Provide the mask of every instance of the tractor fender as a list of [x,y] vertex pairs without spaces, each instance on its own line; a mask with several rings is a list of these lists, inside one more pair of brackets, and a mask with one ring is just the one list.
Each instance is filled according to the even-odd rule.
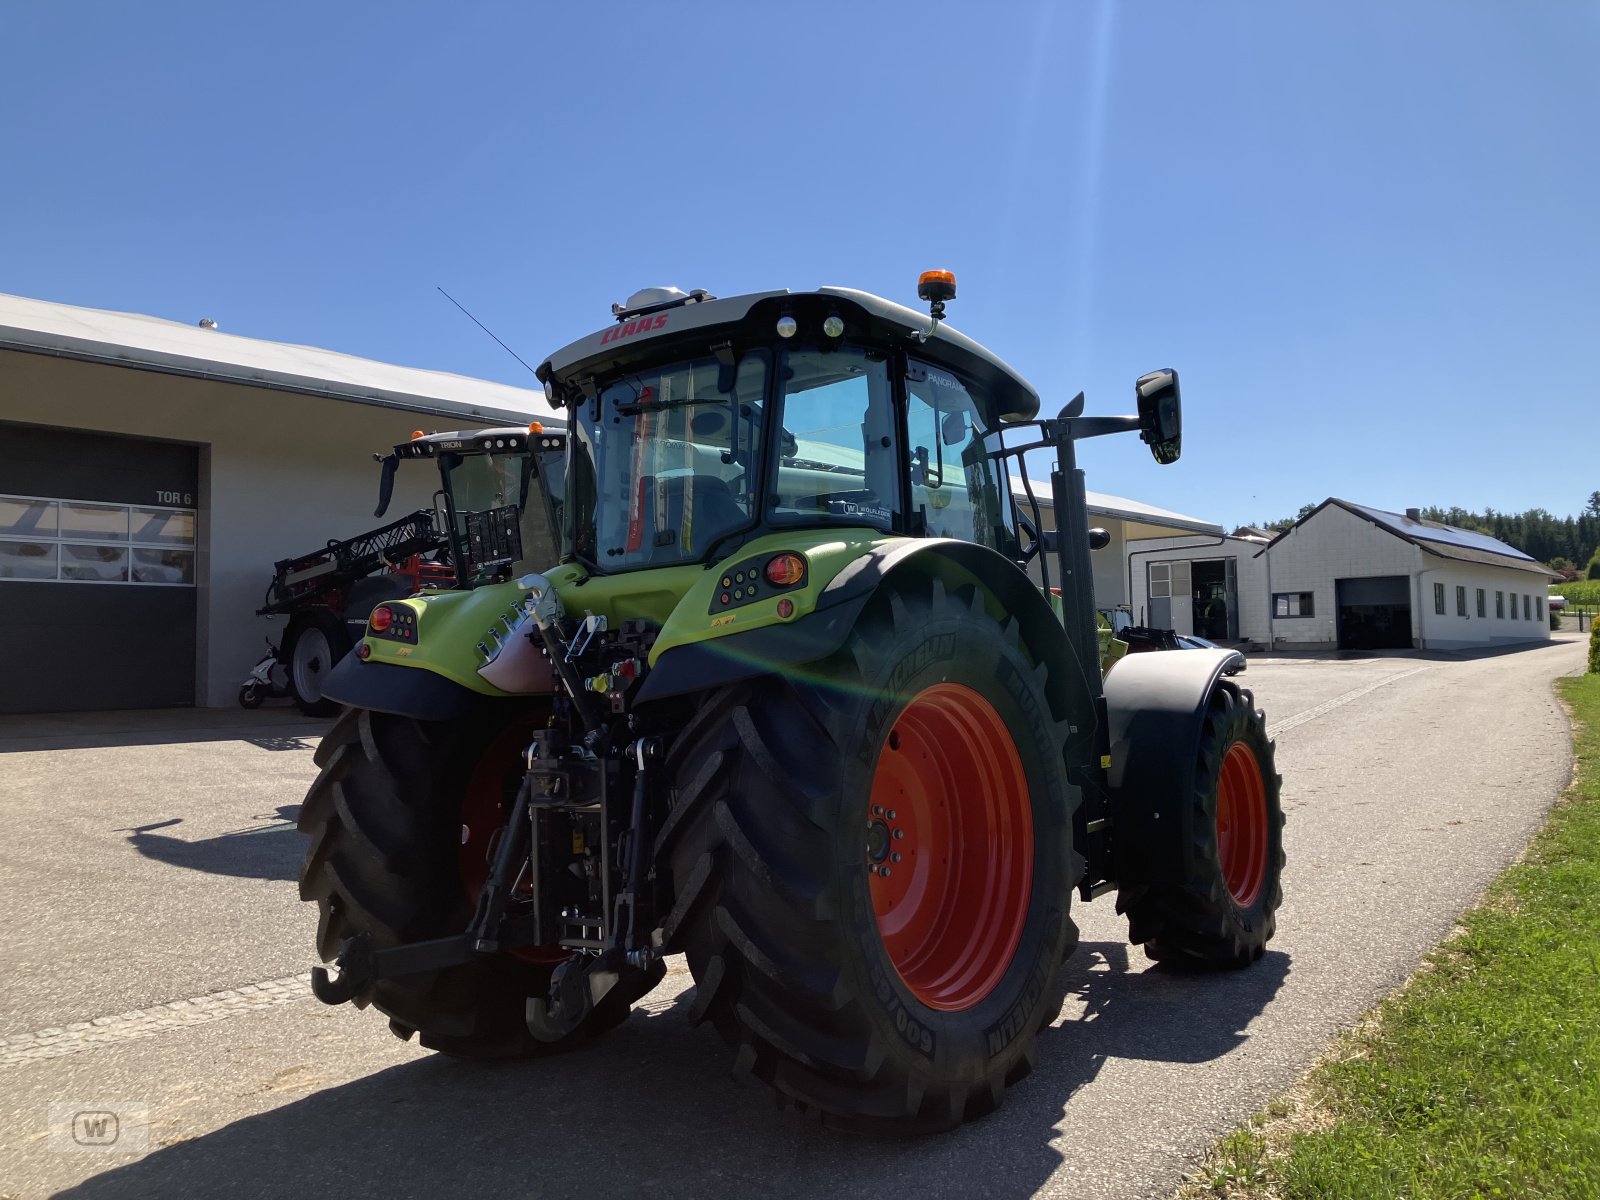
[[464,714],[481,696],[426,668],[400,666],[387,663],[363,661],[353,652],[344,656],[324,681],[322,697],[347,706],[431,721],[451,720]]
[[1238,689],[1221,674],[1230,657],[1226,651],[1186,650],[1128,655],[1119,659],[1104,679],[1111,761],[1107,781],[1112,797],[1118,880],[1124,891],[1146,879],[1163,877],[1164,865],[1151,857],[1170,844],[1161,827],[1164,819],[1169,826],[1177,817],[1176,808],[1191,796],[1205,717],[1216,688]]
[[[871,597],[902,571],[942,577],[949,585],[974,580],[990,591],[1004,610],[1021,622],[1023,639],[1036,658],[1072,655],[1070,644],[1049,603],[1018,567],[991,548],[955,539],[902,538],[873,547],[840,571],[819,594],[814,612],[793,622],[676,647],[662,654],[634,700],[641,704],[704,690],[824,659],[842,646]],[[1073,723],[1092,735],[1094,725],[1092,692],[1085,686],[1080,704],[1073,707]]]

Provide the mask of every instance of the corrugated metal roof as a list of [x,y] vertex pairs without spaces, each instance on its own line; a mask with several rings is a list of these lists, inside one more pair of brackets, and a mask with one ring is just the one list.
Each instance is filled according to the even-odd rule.
[[[1221,525],[1123,497],[1086,490],[1086,506],[1089,513],[1130,521],[1170,527],[1188,532],[1221,535],[1223,531]],[[1033,493],[1042,507],[1052,507],[1053,503],[1048,480],[1032,479]],[[1026,496],[1020,477],[1010,477],[1013,494],[1020,498]]]
[[532,418],[550,421],[554,413],[541,392],[451,374],[388,364],[324,349],[256,339],[144,315],[101,310],[0,294],[0,348],[46,354],[200,378],[207,378],[459,419],[466,424],[524,424]]

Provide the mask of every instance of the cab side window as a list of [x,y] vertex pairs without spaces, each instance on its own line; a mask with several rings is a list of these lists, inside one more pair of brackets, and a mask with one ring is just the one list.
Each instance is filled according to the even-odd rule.
[[776,480],[770,514],[774,524],[832,522],[890,530],[897,527],[898,481],[894,408],[886,357],[880,352],[845,346],[829,350],[798,349],[784,353],[780,370],[781,404]]
[[1007,480],[988,455],[981,408],[966,384],[944,368],[911,359],[907,372],[906,442],[910,461],[910,527],[931,536],[956,538],[989,546],[1012,558],[1018,554]]

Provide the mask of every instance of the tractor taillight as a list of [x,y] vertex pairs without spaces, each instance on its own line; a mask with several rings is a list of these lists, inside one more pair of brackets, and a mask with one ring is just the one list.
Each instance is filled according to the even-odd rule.
[[765,567],[765,575],[773,585],[781,587],[791,586],[804,580],[806,567],[805,559],[798,554],[786,552],[778,555],[768,561]]
[[382,633],[389,629],[394,620],[394,612],[386,606],[379,606],[373,610],[369,618],[369,625],[374,632]]

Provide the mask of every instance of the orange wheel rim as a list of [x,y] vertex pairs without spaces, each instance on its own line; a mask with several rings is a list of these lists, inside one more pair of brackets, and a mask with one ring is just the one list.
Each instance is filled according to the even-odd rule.
[[1247,908],[1255,902],[1264,883],[1268,850],[1268,823],[1265,786],[1256,755],[1244,742],[1233,742],[1225,754],[1217,785],[1216,821],[1220,864],[1224,881],[1235,903]]
[[922,1004],[935,1010],[958,1011],[973,1007],[993,992],[1015,956],[1028,912],[1034,858],[1034,834],[1027,780],[1011,734],[1001,716],[983,696],[964,685],[944,683],[917,693],[899,714],[879,751],[867,816],[867,868],[876,923],[889,957],[904,983]]
[[[500,832],[507,822],[514,793],[508,791],[508,782],[520,764],[522,752],[529,742],[535,723],[517,723],[504,730],[488,745],[472,769],[462,796],[458,853],[458,866],[463,888],[474,906],[490,875]],[[553,964],[566,960],[572,953],[558,945],[517,947],[507,951],[514,957],[534,963]]]

